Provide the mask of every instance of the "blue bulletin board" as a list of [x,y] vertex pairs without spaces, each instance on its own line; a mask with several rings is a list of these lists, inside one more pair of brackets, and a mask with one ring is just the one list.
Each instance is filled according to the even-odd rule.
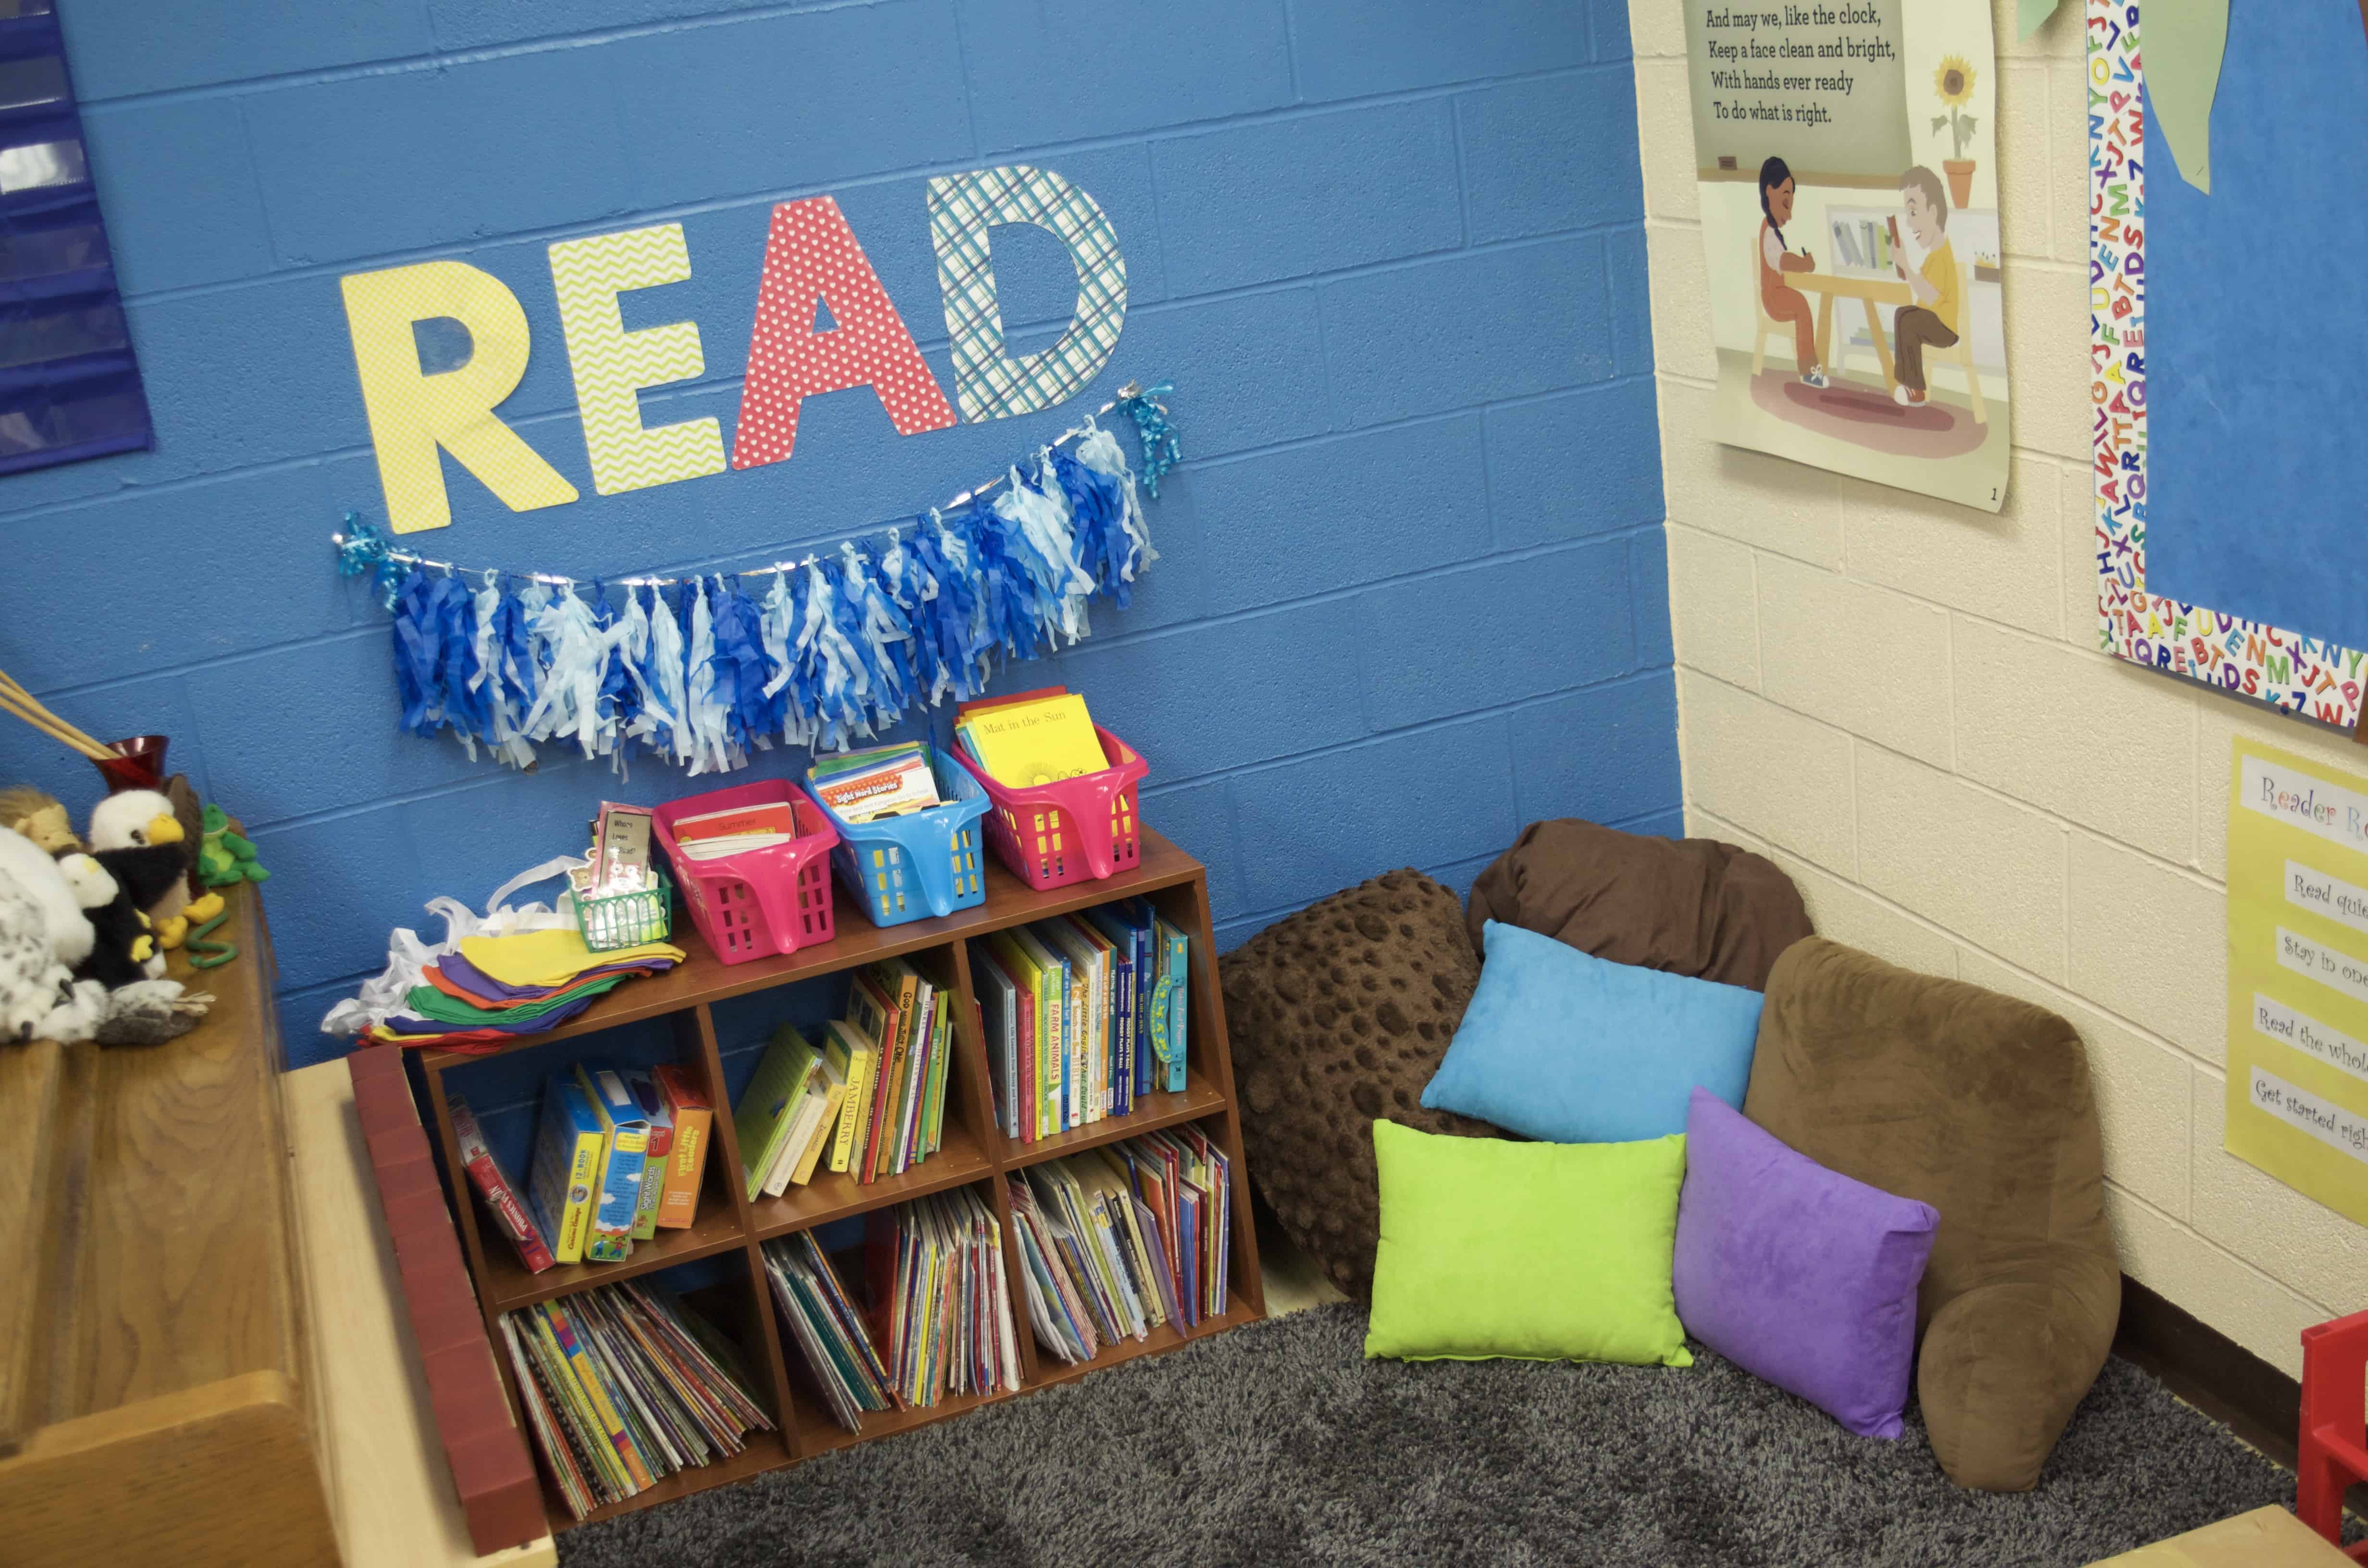
[[2362,527],[2368,473],[2361,386],[2368,372],[2368,192],[2359,108],[2368,97],[2368,31],[2351,0],[2231,6],[2225,56],[2210,118],[2210,194],[2186,182],[2143,96],[2140,7],[2089,0],[2092,351],[2102,646],[2107,650],[2351,728],[2361,715],[2362,649],[2368,649],[2368,550]]

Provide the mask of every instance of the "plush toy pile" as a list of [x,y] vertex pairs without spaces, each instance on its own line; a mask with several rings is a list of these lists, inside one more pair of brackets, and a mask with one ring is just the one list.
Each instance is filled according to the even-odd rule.
[[211,999],[165,977],[163,951],[182,942],[191,919],[210,919],[223,908],[217,892],[191,901],[188,884],[195,849],[169,799],[154,790],[131,790],[111,795],[91,812],[88,846],[74,831],[64,805],[36,790],[0,790],[0,1040],[17,1044],[36,1039],[120,1045],[159,1044],[191,1028]]

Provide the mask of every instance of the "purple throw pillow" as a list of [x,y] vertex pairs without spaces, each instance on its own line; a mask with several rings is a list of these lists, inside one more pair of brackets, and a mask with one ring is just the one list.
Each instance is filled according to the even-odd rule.
[[1793,1150],[1702,1087],[1690,1096],[1686,1165],[1675,1240],[1673,1289],[1678,1313],[1687,1330],[1709,1347],[1759,1377],[1820,1406],[1853,1433],[1892,1439],[1902,1435],[1916,1334],[1918,1291],[1941,1220],[1937,1210],[1831,1171]]

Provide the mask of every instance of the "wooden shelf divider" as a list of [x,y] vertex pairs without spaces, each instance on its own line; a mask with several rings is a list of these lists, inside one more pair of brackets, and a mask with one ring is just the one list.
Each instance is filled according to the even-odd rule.
[[[701,1258],[738,1257],[735,1277],[703,1292],[746,1350],[779,1431],[755,1434],[744,1453],[670,1477],[634,1497],[597,1509],[584,1523],[607,1519],[855,1444],[933,1423],[1257,1320],[1265,1312],[1221,991],[1217,983],[1205,869],[1147,828],[1138,866],[1103,880],[1037,893],[991,862],[985,904],[941,918],[876,928],[834,882],[836,939],[790,954],[725,967],[694,939],[683,942],[691,957],[669,972],[621,985],[567,1025],[495,1051],[551,1051],[554,1065],[588,1053],[552,1048],[641,1019],[668,1018],[680,1062],[697,1072],[716,1112],[700,1214],[694,1226],[638,1244],[627,1263],[561,1266],[531,1276],[499,1236],[488,1239],[459,1161],[446,1075],[487,1057],[427,1050],[417,1054],[467,1264],[493,1345],[502,1344],[498,1320],[507,1311]],[[761,1254],[763,1242],[963,1185],[977,1187],[1001,1226],[1022,1375],[1020,1391],[951,1398],[938,1406],[873,1415],[858,1433],[839,1428],[817,1402],[799,1398],[791,1371],[797,1351],[776,1312]],[[949,1096],[941,1150],[903,1174],[866,1183],[825,1171],[779,1198],[746,1198],[712,1007],[729,998],[815,980],[888,957],[905,957],[956,999]],[[986,1048],[965,945],[971,937],[1132,896],[1144,897],[1191,938],[1187,1088],[1138,1099],[1136,1111],[1027,1143],[1005,1137],[994,1119]],[[1070,1368],[1039,1353],[1027,1312],[1022,1262],[1004,1177],[1030,1165],[1184,1122],[1201,1122],[1232,1165],[1229,1310],[1185,1334],[1171,1326],[1110,1346],[1087,1365]],[[546,1509],[554,1530],[576,1524],[545,1473]],[[521,1426],[526,1425],[513,1368],[497,1354],[504,1391]]]

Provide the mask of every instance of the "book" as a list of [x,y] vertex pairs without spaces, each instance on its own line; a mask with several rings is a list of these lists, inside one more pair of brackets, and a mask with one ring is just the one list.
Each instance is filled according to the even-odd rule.
[[848,824],[862,824],[939,805],[942,801],[926,752],[915,742],[834,758],[828,769],[817,764],[810,781],[815,796]]
[[968,943],[970,969],[973,978],[987,1051],[996,1121],[1005,1138],[1032,1142],[1032,1136],[1023,1136],[1021,1113],[1023,1085],[1020,1077],[1019,987],[989,944],[977,939]]
[[1155,1048],[1166,1070],[1166,1090],[1172,1093],[1184,1091],[1188,1082],[1190,938],[1182,930],[1159,918],[1154,926],[1159,971],[1152,1002]]
[[1101,1045],[1101,1077],[1098,1080],[1107,1099],[1107,1115],[1124,1116],[1131,1112],[1134,1091],[1132,1032],[1132,966],[1130,951],[1122,937],[1115,939],[1097,922],[1079,913],[1064,917],[1095,950],[1098,998],[1091,1004]]
[[807,1186],[825,1152],[833,1142],[848,1085],[843,1070],[834,1063],[832,1051],[826,1041],[810,1094],[821,1100],[823,1110],[811,1134],[804,1139],[803,1148],[796,1153],[789,1179],[791,1186]]
[[552,1253],[534,1224],[513,1183],[488,1147],[472,1110],[457,1095],[450,1099],[450,1109],[461,1158],[473,1187],[518,1256],[520,1263],[531,1275],[553,1267]]
[[752,1201],[760,1196],[791,1131],[791,1122],[799,1108],[819,1056],[793,1025],[784,1024],[775,1034],[734,1111],[734,1127],[743,1160],[746,1194]]
[[545,1079],[535,1156],[529,1180],[529,1204],[554,1260],[564,1265],[582,1262],[604,1145],[603,1127],[588,1098],[568,1075],[555,1074]]
[[1136,1098],[1149,1092],[1148,1075],[1143,1071],[1141,1059],[1149,1053],[1142,1040],[1141,976],[1146,943],[1143,931],[1129,924],[1121,908],[1097,905],[1083,915],[1110,945],[1112,1029],[1114,1042],[1113,1089],[1121,1103],[1117,1114],[1132,1114]]
[[849,1020],[833,1020],[826,1028],[825,1051],[845,1084],[840,1110],[828,1157],[828,1169],[834,1172],[847,1172],[860,1132],[864,1111],[868,1105],[879,1051],[875,1040]]
[[1107,1081],[1099,1067],[1099,986],[1096,979],[1098,953],[1065,920],[1057,918],[1035,924],[1029,929],[1064,962],[1069,984],[1064,1013],[1073,1078],[1076,1085],[1075,1122],[1081,1125],[1101,1119],[1106,1113]]
[[865,770],[905,755],[918,755],[924,748],[921,742],[905,741],[853,751],[825,755],[814,761],[809,770],[816,778],[828,778],[843,773]]
[[564,1360],[577,1381],[597,1417],[598,1428],[616,1453],[635,1491],[646,1489],[655,1483],[645,1459],[627,1431],[615,1390],[596,1361],[589,1339],[576,1333],[573,1305],[563,1301],[539,1304],[538,1312],[556,1342]]
[[714,838],[692,844],[677,844],[683,857],[690,860],[703,862],[746,852],[792,842],[795,835],[789,834],[757,834],[727,838]]
[[855,1170],[860,1182],[870,1183],[886,1172],[893,1154],[902,1094],[912,1042],[913,1012],[920,980],[917,971],[899,958],[869,964],[858,972],[886,1002],[875,1037],[882,1053],[862,1149]]
[[948,1397],[1018,1388],[1019,1362],[998,1223],[972,1188],[957,1187],[868,1215],[864,1250],[875,1337],[892,1392],[904,1404],[930,1407]]
[[1037,972],[1039,1068],[1047,1108],[1045,1126],[1050,1131],[1067,1131],[1081,1124],[1076,1114],[1076,1091],[1073,1049],[1075,1030],[1070,1005],[1071,981],[1066,961],[1041,940],[1030,926],[1016,926],[1007,933]]
[[940,1001],[933,987],[925,981],[918,983],[906,1032],[905,1055],[894,1101],[894,1138],[883,1146],[883,1174],[903,1174],[917,1156],[924,1091],[929,1072],[928,1051],[935,1041],[935,1020]]
[[1082,696],[1063,694],[972,710],[960,718],[956,730],[982,767],[999,782],[1015,787],[1031,787],[1104,770],[1110,767]]
[[601,1164],[583,1255],[587,1261],[618,1262],[630,1258],[640,1205],[650,1130],[632,1094],[618,1071],[578,1063],[573,1068],[576,1084],[590,1103],[600,1124],[603,1142]]
[[657,1221],[659,1228],[688,1228],[695,1221],[703,1179],[703,1172],[712,1134],[712,1107],[688,1067],[666,1062],[651,1070],[666,1106],[674,1129],[672,1146],[664,1164],[664,1183]]
[[677,844],[684,846],[712,840],[771,835],[796,835],[795,810],[790,801],[764,801],[675,818],[669,828]]
[[750,1433],[774,1425],[750,1391],[747,1369],[734,1346],[670,1293],[641,1281],[627,1281],[504,1313],[498,1321],[502,1344],[516,1374],[528,1426],[572,1513],[580,1520],[600,1506],[632,1497],[668,1475],[741,1452]]
[[650,861],[653,812],[645,807],[603,802],[595,820],[594,850],[587,871],[587,888],[595,896],[642,891],[655,886]]
[[1131,952],[1133,995],[1127,1000],[1133,1037],[1133,1092],[1136,1098],[1153,1093],[1161,1065],[1151,1038],[1151,1003],[1157,972],[1156,913],[1146,900],[1137,897],[1099,906],[1089,912],[1115,943],[1122,934]]
[[766,1196],[778,1197],[786,1191],[803,1153],[826,1131],[825,1119],[837,1108],[826,1079],[826,1068],[821,1053],[804,1046],[814,1058],[803,1074],[798,1097],[787,1116],[787,1126],[761,1188]]
[[919,1148],[916,1158],[936,1153],[941,1149],[950,1061],[953,1048],[953,1009],[949,999],[941,992],[934,1023],[934,1037],[930,1051],[928,1078],[926,1085]]
[[768,1283],[808,1368],[822,1389],[835,1422],[849,1431],[860,1431],[863,1414],[895,1409],[897,1402],[871,1333],[831,1262],[810,1232],[801,1232],[763,1244]]
[[1009,931],[998,931],[985,937],[989,949],[1017,987],[1019,1006],[1019,1115],[1022,1140],[1031,1142],[1060,1130],[1046,1080],[1048,1061],[1043,1050],[1043,975],[1026,949]]
[[654,1239],[666,1183],[666,1170],[676,1134],[671,1110],[653,1074],[644,1071],[627,1071],[622,1076],[626,1086],[649,1131],[640,1194],[632,1235],[635,1241]]

